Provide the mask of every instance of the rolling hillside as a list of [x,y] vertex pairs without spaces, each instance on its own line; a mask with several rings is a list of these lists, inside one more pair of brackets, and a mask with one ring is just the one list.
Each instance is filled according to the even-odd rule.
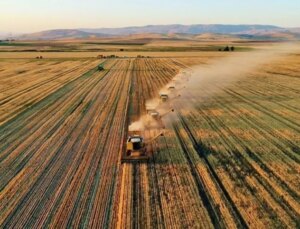
[[219,24],[213,25],[151,25],[140,27],[109,28],[101,28],[89,29],[85,28],[79,29],[65,29],[51,30],[28,34],[17,37],[17,39],[26,40],[47,40],[70,39],[74,38],[79,39],[99,38],[106,37],[134,36],[139,35],[145,36],[150,38],[159,37],[166,39],[172,39],[180,37],[180,39],[190,39],[200,35],[204,36],[208,34],[211,36],[217,35],[215,39],[219,39],[225,35],[233,38],[252,39],[256,39],[260,40],[264,39],[271,40],[295,40],[300,38],[300,29],[294,28],[288,29],[270,25],[223,25]]

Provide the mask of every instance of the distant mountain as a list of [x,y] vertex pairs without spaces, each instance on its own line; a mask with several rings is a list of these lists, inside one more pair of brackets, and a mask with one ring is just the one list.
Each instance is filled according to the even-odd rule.
[[202,24],[192,25],[185,25],[176,24],[172,25],[151,25],[139,27],[110,28],[88,29],[78,29],[81,31],[92,33],[100,33],[114,35],[125,35],[134,34],[149,33],[170,34],[168,33],[179,34],[183,33],[186,34],[192,34],[213,33],[226,34],[247,33],[253,31],[268,31],[281,30],[284,29],[276,26],[268,25],[228,25],[216,24],[206,25]]
[[300,34],[300,27],[298,28],[293,28],[287,29],[291,32],[298,33]]
[[262,39],[281,40],[300,39],[300,28],[290,28],[290,29],[269,25],[225,25],[219,24],[205,25],[201,24],[195,25],[183,25],[176,24],[172,25],[152,25],[137,27],[111,28],[87,29],[88,28],[76,29],[63,29],[43,31],[37,33],[27,34],[17,37],[17,39],[28,40],[47,40],[70,39],[85,39],[92,38],[113,37],[128,36],[132,38],[140,36],[146,37],[154,39],[160,37],[160,39],[166,39],[170,38],[177,39],[189,39],[197,35],[204,38],[214,39],[214,34],[216,34],[215,39],[220,39],[225,36],[230,36],[234,38],[249,39]]
[[18,37],[18,39],[27,40],[50,40],[67,39],[78,38],[76,39],[85,38],[103,37],[108,36],[100,33],[96,33],[88,32],[72,29],[59,29],[57,30],[52,30],[44,31],[36,33],[26,34]]

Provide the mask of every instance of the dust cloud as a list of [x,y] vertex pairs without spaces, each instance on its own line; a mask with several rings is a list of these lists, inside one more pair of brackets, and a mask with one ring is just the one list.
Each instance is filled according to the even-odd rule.
[[137,131],[143,131],[145,128],[144,120],[141,118],[141,119],[135,122],[133,122],[133,123],[129,125],[128,130],[132,132]]
[[226,88],[230,87],[232,85],[237,83],[253,73],[264,68],[265,66],[281,59],[286,55],[296,53],[300,51],[299,45],[290,43],[288,44],[271,45],[262,47],[254,51],[230,53],[225,57],[212,61],[205,65],[194,66],[181,72],[173,79],[172,83],[176,85],[176,88],[183,88],[179,92],[181,96],[177,99],[171,102],[176,109],[182,111],[191,109],[195,106],[200,104],[206,101],[213,96],[219,93]]
[[[286,55],[299,51],[299,46],[291,44],[285,44],[271,47],[265,47],[261,50],[246,52],[234,53],[230,53],[230,56],[214,61],[213,61],[206,65],[196,66],[189,69],[186,73],[182,73],[176,76],[175,79],[181,81],[185,87],[185,89],[181,91],[181,96],[179,100],[184,101],[183,106],[188,105],[188,100],[193,98],[201,102],[201,100],[206,99],[212,96],[247,76],[262,68],[267,64],[271,63],[281,58]],[[186,82],[184,82],[184,77],[188,78]]]
[[[221,91],[258,70],[264,67],[264,65],[269,64],[285,56],[299,51],[300,47],[295,44],[282,44],[278,45],[273,45],[262,47],[254,51],[244,52],[230,52],[226,57],[211,61],[208,64],[196,66],[183,70],[177,75],[173,79],[169,84],[159,90],[158,98],[147,101],[146,104],[147,109],[154,109],[161,113],[165,112],[171,108],[175,108],[175,110],[182,111],[193,109],[194,106],[198,105],[202,102],[207,100]],[[149,119],[142,117],[140,120],[130,125],[130,130],[144,130],[146,125],[146,119],[149,124]],[[164,122],[167,126],[177,119],[175,113],[173,116],[171,113],[162,118]],[[161,93],[169,95],[169,99],[164,103],[160,101],[159,97]]]

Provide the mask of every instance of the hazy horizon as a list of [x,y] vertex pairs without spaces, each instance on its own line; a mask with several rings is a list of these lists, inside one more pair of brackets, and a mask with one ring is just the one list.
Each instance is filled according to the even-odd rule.
[[33,0],[12,0],[0,3],[0,32],[13,33],[27,33],[55,29],[101,28],[115,28],[133,26],[180,24],[186,25],[197,24],[250,24],[273,25],[283,27],[299,27],[300,15],[300,2],[278,0],[274,1],[268,0],[263,2],[256,0],[249,2],[243,2],[235,0],[227,0],[222,2],[215,0],[208,2],[192,0],[188,2],[184,2],[180,0],[166,0],[162,2],[155,0],[151,1],[139,0],[132,0],[124,2],[120,0],[113,0],[109,2],[90,0],[86,1],[78,0],[66,0],[62,1],[56,0],[43,1]]
[[[123,28],[138,27],[157,26],[162,26],[181,25],[185,26],[202,25],[229,25],[236,26],[243,25],[247,25],[252,26],[250,25],[272,26],[284,28],[299,28],[297,27],[284,27],[279,25],[273,24],[251,24],[247,23],[243,24],[229,24],[215,23],[207,24],[201,23],[191,24],[171,23],[169,24],[155,24],[135,25],[118,26],[106,27],[90,27],[70,28],[61,27],[45,29],[37,30],[38,31],[17,32],[16,34],[36,33],[45,31],[58,30],[71,30],[98,29],[114,29]],[[5,31],[1,31],[0,29],[0,33],[6,33],[8,34],[12,32]]]

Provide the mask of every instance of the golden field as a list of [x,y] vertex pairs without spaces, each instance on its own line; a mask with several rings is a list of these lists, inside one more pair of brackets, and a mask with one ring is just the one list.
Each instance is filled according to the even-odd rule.
[[[161,228],[298,228],[300,222],[300,51],[287,52],[258,66],[252,66],[251,71],[243,71],[231,64],[232,72],[239,71],[234,80],[226,76],[201,84],[201,77],[224,63],[229,58],[267,48],[272,49],[276,44],[261,44],[245,43],[234,52],[221,52],[215,49],[227,42],[200,44],[211,49],[182,51],[168,49],[174,44],[160,43],[141,45],[140,51],[130,48],[126,51],[116,51],[121,48],[113,44],[104,47],[105,51],[87,51],[86,45],[83,51],[33,51],[27,51],[34,46],[9,46],[9,50],[0,47],[0,228],[58,227]],[[150,144],[153,155],[148,163],[120,163],[129,124],[137,121],[146,114],[147,101],[158,98],[161,89],[184,71],[190,71],[193,75],[190,82],[181,82],[180,86],[187,86],[180,92],[183,98],[170,101],[168,105],[176,111],[164,120],[166,126],[165,135]],[[167,51],[145,50],[149,47],[167,47]],[[96,58],[100,55],[116,55],[120,58]],[[144,136],[150,138],[155,132],[145,129]],[[97,67],[102,62],[104,71],[98,71]],[[180,46],[195,47],[189,43]],[[43,59],[34,59],[42,54]],[[125,49],[130,46],[123,44]]]

